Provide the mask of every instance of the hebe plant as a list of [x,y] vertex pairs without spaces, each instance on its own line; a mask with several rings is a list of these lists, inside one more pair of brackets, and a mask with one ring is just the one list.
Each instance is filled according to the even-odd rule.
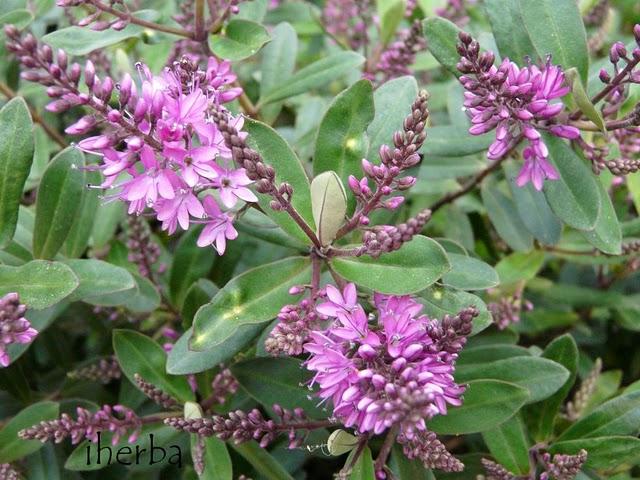
[[[4,0],[0,5],[4,34],[0,63],[0,380],[0,479],[115,478],[148,479],[396,479],[571,480],[640,478],[640,359],[636,345],[640,328],[640,88],[640,13],[635,2],[620,0],[328,0],[324,2],[280,0]],[[100,461],[97,444],[113,446],[112,462]],[[178,457],[153,459],[158,447]]]

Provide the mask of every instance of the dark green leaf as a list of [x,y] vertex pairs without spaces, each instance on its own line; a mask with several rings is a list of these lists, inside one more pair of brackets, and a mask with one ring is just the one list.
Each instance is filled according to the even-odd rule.
[[543,190],[551,208],[558,217],[568,225],[581,230],[590,230],[595,228],[601,209],[601,201],[596,181],[591,171],[586,164],[564,140],[546,134],[544,138],[549,150],[549,160],[560,174],[559,180],[546,180]]
[[86,182],[86,173],[84,169],[84,156],[81,151],[73,147],[69,147],[61,152],[51,161],[44,174],[38,190],[36,209],[36,218],[33,239],[33,253],[36,258],[52,259],[62,246],[72,227],[80,210]]
[[482,184],[481,192],[482,200],[487,210],[487,214],[500,237],[513,249],[517,251],[527,251],[532,249],[533,245],[533,239],[531,235],[527,230],[518,213],[517,208],[512,198],[500,190],[496,184],[486,182]]
[[21,195],[32,164],[34,147],[33,132],[33,126],[28,106],[22,98],[17,97],[7,103],[0,111],[0,138],[4,139],[0,144],[0,248],[7,246],[13,237],[16,229]]
[[409,460],[404,453],[400,444],[395,444],[392,450],[391,462],[392,468],[397,476],[398,480],[435,480],[435,478],[429,469],[428,471],[418,459]]
[[198,309],[203,305],[209,302],[218,291],[219,289],[214,283],[207,279],[202,278],[192,284],[187,291],[181,309],[181,314],[184,326],[189,327],[192,325],[193,319]]
[[226,26],[224,32],[224,36],[220,35],[213,37],[210,43],[212,50],[218,57],[234,61],[241,60],[256,54],[263,45],[270,40],[270,36],[264,26],[252,21],[241,19],[232,19]]
[[292,257],[249,270],[228,282],[216,295],[210,303],[200,308],[194,319],[194,332],[190,342],[190,348],[198,351],[209,350],[227,340],[243,325],[265,323],[274,318],[284,304],[290,303],[292,298],[287,291],[291,286],[309,282],[310,266],[308,259],[299,257]]
[[522,406],[528,398],[529,394],[527,389],[506,382],[494,380],[478,380],[469,383],[462,406],[450,408],[447,415],[434,417],[429,423],[429,428],[437,433],[454,435],[481,432],[493,428],[512,417]]
[[485,442],[496,461],[502,465],[508,470],[517,474],[525,474],[529,472],[529,447],[530,447],[522,420],[519,415],[516,415],[495,428],[485,431],[482,435]]
[[461,254],[450,253],[447,255],[451,265],[451,270],[442,277],[442,283],[462,290],[483,290],[497,286],[500,282],[497,272],[491,266],[480,260]]
[[472,335],[476,334],[488,327],[492,323],[492,319],[483,300],[473,294],[451,288],[438,286],[433,286],[420,293],[422,302],[425,306],[425,311],[431,318],[441,318],[445,315],[450,315],[454,316],[462,310],[470,306],[475,306],[479,311],[479,315],[473,320],[473,326]]
[[465,365],[472,365],[482,363],[486,363],[509,358],[521,356],[530,356],[531,352],[527,349],[516,345],[504,344],[494,344],[474,347],[465,347],[461,352],[457,364],[459,367]]
[[[358,458],[353,468],[349,477],[349,480],[376,480],[371,450],[366,446]],[[346,463],[349,463],[353,455],[357,455],[357,450],[353,450],[348,458]]]
[[566,334],[553,340],[545,349],[543,353],[543,357],[554,361],[562,365],[569,371],[570,375],[563,386],[553,395],[542,402],[536,405],[529,407],[527,418],[531,420],[530,427],[531,433],[536,441],[541,441],[548,440],[553,432],[554,422],[561,406],[572,387],[576,378],[578,362],[578,349],[575,341],[570,335]]
[[[204,471],[200,478],[206,480],[233,480],[232,462],[226,446],[224,442],[215,437],[201,437],[204,444]],[[196,435],[191,435],[191,447],[193,451],[195,441],[199,437]]]
[[604,436],[636,434],[640,428],[640,391],[636,391],[619,396],[606,402],[572,425],[558,437],[558,441],[563,441],[584,438],[594,438]]
[[79,281],[72,269],[62,263],[39,260],[35,260],[18,267],[0,265],[0,296],[10,292],[18,292],[21,302],[34,309],[44,309],[57,303],[71,294],[79,285]]
[[17,460],[42,448],[43,443],[37,440],[23,440],[18,437],[18,432],[23,429],[36,425],[42,421],[54,419],[58,417],[59,411],[59,407],[58,403],[48,401],[44,401],[29,406],[20,412],[9,421],[0,431],[0,463],[8,463]]
[[564,385],[570,375],[568,370],[560,364],[544,358],[528,356],[518,356],[481,364],[459,366],[456,370],[455,377],[458,382],[482,379],[493,379],[505,381],[529,389],[528,403],[533,403],[549,397]]
[[587,451],[587,460],[585,464],[586,468],[591,468],[605,470],[612,470],[625,465],[634,465],[640,463],[640,438],[629,436],[604,436],[593,438],[584,438],[558,442],[551,445],[549,452],[553,454],[563,454],[574,455],[578,453],[583,449]]
[[262,448],[254,441],[250,441],[237,445],[231,444],[232,448],[238,453],[263,477],[268,480],[293,480],[293,478],[284,468],[284,467],[273,458],[266,449]]
[[121,220],[125,215],[125,205],[121,202],[112,202],[99,206],[99,214],[94,220],[92,234],[92,244],[94,248],[102,248],[111,240],[115,233]]
[[383,293],[400,295],[421,291],[436,281],[451,268],[444,249],[437,242],[424,236],[418,235],[411,241],[405,244],[397,251],[385,254],[378,259],[374,259],[368,256],[358,257],[337,257],[332,260],[333,267],[344,278],[361,286]]
[[310,398],[312,393],[309,388],[303,386],[313,376],[303,366],[299,360],[291,358],[275,358],[264,357],[237,363],[231,367],[231,371],[240,384],[248,393],[265,407],[271,411],[271,407],[276,404],[291,410],[297,407],[302,407],[311,418],[327,418],[328,412],[317,406],[319,401],[317,398]]
[[[276,183],[288,182],[293,188],[292,204],[311,228],[315,231],[312,212],[309,181],[299,159],[284,139],[272,128],[258,121],[246,120],[245,127],[249,134],[247,140],[250,146],[259,152],[266,164],[273,166],[276,172]],[[284,230],[291,235],[307,244],[309,240],[305,234],[286,212],[277,212],[270,208],[269,204],[272,199],[270,196],[259,194],[260,204],[264,211]]]
[[506,162],[503,166],[514,201],[519,214],[522,221],[529,231],[537,240],[546,245],[554,245],[558,243],[562,230],[562,224],[551,210],[543,192],[536,191],[534,187],[530,183],[522,187],[518,187],[515,183],[519,167],[511,162]]
[[587,84],[589,65],[589,59],[586,32],[577,3],[572,0],[519,0],[520,9],[523,21],[522,25],[527,32],[540,58],[543,59],[552,54],[553,62],[562,66],[565,70],[572,67],[576,67],[584,84]]
[[91,302],[94,298],[98,301],[102,296],[136,289],[136,284],[132,275],[125,269],[100,260],[92,259],[72,259],[65,262],[74,272],[79,281],[79,286],[68,298],[69,301],[85,300]]
[[[373,90],[371,82],[363,79],[355,83],[336,97],[330,105],[321,122],[319,127],[313,163],[314,176],[329,170],[335,171],[346,186],[349,176],[353,175],[358,177],[362,175],[361,162],[367,153],[369,144],[366,132],[368,126],[374,119],[374,101]],[[356,201],[351,198],[350,203],[352,209]]]
[[589,243],[603,252],[612,255],[621,255],[622,234],[620,224],[614,207],[608,192],[604,187],[600,178],[596,178],[596,182],[601,203],[601,210],[594,229],[590,231],[585,231],[581,232],[583,236]]
[[460,59],[456,46],[458,41],[458,34],[461,30],[454,24],[448,20],[438,16],[434,16],[425,20],[423,24],[425,36],[427,40],[427,44],[429,49],[436,59],[450,72],[457,77],[462,74],[457,70],[456,66]]
[[51,443],[47,443],[39,450],[26,457],[29,475],[29,480],[61,480],[60,468],[54,447]]
[[265,94],[260,103],[262,105],[292,97],[308,91],[312,89],[324,86],[329,82],[344,75],[350,71],[360,66],[365,60],[362,56],[354,52],[349,51],[336,53],[315,62],[301,69],[286,81]]
[[376,0],[377,13],[380,20],[380,40],[383,45],[386,45],[393,37],[396,32],[398,27],[404,16],[406,8],[404,0]]
[[500,283],[506,285],[534,278],[544,263],[544,252],[538,250],[529,252],[516,252],[503,258],[495,267],[500,279]]
[[197,246],[196,241],[201,232],[202,228],[192,228],[182,236],[176,248],[169,276],[169,290],[172,302],[179,308],[182,306],[185,296],[189,288],[194,282],[203,277],[207,276],[212,267],[216,255],[212,249],[202,248]]
[[485,10],[489,19],[496,42],[501,56],[509,58],[517,63],[523,61],[527,56],[532,57],[535,55],[535,50],[527,33],[522,27],[523,23],[518,3],[511,0],[484,0]]
[[[97,189],[86,189],[83,193],[81,206],[79,212],[65,241],[62,249],[65,256],[75,258],[82,256],[88,245],[96,217],[96,212],[99,207],[99,194]],[[92,171],[87,173],[87,180],[89,184],[96,185],[100,183],[98,172]]]
[[185,377],[171,376],[165,372],[166,354],[163,348],[152,339],[138,332],[131,330],[118,329],[113,332],[113,345],[120,367],[130,381],[135,384],[134,376],[137,372],[144,380],[153,384],[175,398],[182,401],[194,401],[194,395]]
[[579,76],[579,74],[576,68],[571,68],[565,71],[565,75],[567,83],[571,88],[572,97],[578,107],[586,117],[592,121],[605,135],[606,133],[606,128],[604,119],[601,113],[594,105],[591,101]]
[[492,135],[488,134],[477,136],[471,135],[466,127],[448,125],[426,128],[427,138],[422,149],[425,156],[424,164],[428,166],[430,157],[460,157],[484,151],[490,146],[494,139]]
[[402,129],[402,125],[405,118],[411,111],[410,106],[416,98],[418,93],[418,87],[415,78],[411,76],[404,76],[386,82],[375,90],[373,96],[375,108],[375,115],[367,130],[369,141],[368,153],[364,157],[372,161],[378,159],[379,148],[383,144],[392,144],[392,137],[394,132]]

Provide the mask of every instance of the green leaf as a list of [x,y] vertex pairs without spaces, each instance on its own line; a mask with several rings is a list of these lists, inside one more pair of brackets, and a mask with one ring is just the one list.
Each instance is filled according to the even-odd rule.
[[249,270],[228,282],[216,295],[210,303],[200,308],[194,319],[194,331],[189,347],[197,351],[207,350],[219,345],[234,334],[241,325],[265,323],[276,317],[283,305],[290,303],[292,298],[287,291],[291,286],[309,282],[310,274],[310,265],[307,258],[291,257]]
[[483,438],[495,460],[502,465],[508,470],[517,474],[525,474],[529,472],[529,444],[523,422],[519,415],[515,416],[498,426],[482,433]]
[[434,417],[429,423],[430,430],[440,434],[467,434],[485,431],[495,427],[512,417],[522,406],[528,398],[529,394],[527,389],[510,383],[496,380],[479,380],[470,382],[464,396],[463,404],[459,407],[451,407],[447,414]]
[[[345,186],[350,175],[361,176],[361,160],[366,156],[369,145],[366,129],[374,119],[374,101],[372,83],[364,79],[355,83],[336,97],[330,105],[321,122],[318,132],[313,163],[314,176],[318,176],[320,173],[331,170],[337,173]],[[355,199],[350,198],[350,210],[355,206]]]
[[85,300],[90,301],[95,297],[97,302],[102,296],[120,292],[128,291],[136,288],[136,284],[132,275],[125,269],[100,260],[92,259],[71,259],[63,262],[72,269],[79,281],[79,286],[68,298],[69,301]]
[[45,443],[42,448],[26,457],[27,467],[30,480],[61,480],[60,469],[54,446],[50,443]]
[[[200,477],[201,479],[212,480],[233,480],[233,472],[232,463],[225,443],[215,437],[200,437],[204,443],[204,471]],[[191,448],[194,449],[194,445],[199,436],[191,434]]]
[[395,444],[392,449],[391,464],[393,469],[397,476],[398,480],[436,480],[430,470],[427,470],[418,459],[409,460],[404,454],[402,448],[399,444]]
[[18,437],[18,432],[23,429],[36,425],[42,421],[48,420],[52,420],[58,417],[59,411],[59,407],[58,403],[47,401],[43,401],[29,406],[22,410],[9,421],[0,431],[0,463],[6,463],[13,462],[42,448],[43,443],[38,440],[23,440]]
[[544,263],[544,252],[539,250],[528,252],[515,252],[501,259],[495,267],[500,279],[500,283],[504,285],[512,284],[517,282],[534,278]]
[[565,75],[567,83],[571,88],[572,97],[575,103],[586,117],[590,120],[601,130],[603,134],[606,134],[606,128],[604,119],[601,113],[594,105],[591,101],[579,76],[579,74],[576,68],[571,68],[565,71]]
[[205,278],[201,278],[192,284],[186,292],[181,308],[181,314],[183,326],[187,328],[191,326],[195,315],[198,309],[210,301],[219,290],[219,288],[211,281]]
[[529,407],[527,418],[531,420],[530,427],[531,433],[536,441],[541,441],[548,440],[553,433],[554,422],[559,411],[566,397],[574,384],[577,375],[578,359],[579,352],[575,340],[568,333],[555,339],[547,345],[542,355],[543,357],[554,361],[562,365],[568,370],[570,374],[564,385],[554,394],[540,403]]
[[[75,258],[82,256],[88,245],[96,217],[96,211],[99,206],[99,191],[96,189],[85,189],[83,193],[81,205],[79,212],[66,238],[62,249],[65,256]],[[100,183],[98,172],[92,171],[87,172],[87,180],[90,185],[95,185]]]
[[292,358],[279,358],[261,357],[235,364],[230,367],[233,374],[243,388],[256,400],[270,411],[274,404],[278,404],[285,408],[292,410],[297,407],[302,407],[311,418],[326,418],[328,414],[324,409],[318,407],[318,398],[310,398],[311,391],[303,385],[309,382],[312,376],[303,366],[300,360]]
[[574,0],[537,0],[533,2],[528,0],[519,0],[519,4],[523,22],[519,28],[524,27],[540,58],[544,59],[551,53],[554,64],[559,64],[566,70],[572,67],[576,67],[584,84],[587,84],[589,65],[589,60],[586,33],[580,12]]
[[483,290],[497,286],[500,282],[497,272],[489,265],[482,261],[472,257],[460,254],[448,253],[447,255],[451,265],[451,270],[442,277],[442,283],[462,290]]
[[465,347],[460,353],[457,363],[458,366],[468,365],[472,365],[480,363],[486,363],[509,358],[521,356],[531,356],[531,352],[526,348],[515,345],[505,344],[493,344],[489,345],[482,345],[474,347]]
[[264,26],[252,21],[241,19],[232,19],[226,26],[224,30],[224,35],[218,35],[213,37],[210,42],[211,49],[218,57],[234,61],[242,60],[256,54],[262,46],[270,40],[269,34]]
[[503,58],[507,57],[519,64],[522,61],[528,56],[533,57],[535,54],[535,50],[527,33],[522,27],[523,23],[518,3],[511,0],[484,0],[484,5],[498,48],[500,54]]
[[400,295],[418,292],[432,284],[451,268],[444,249],[432,239],[418,235],[395,252],[387,253],[376,259],[367,256],[359,257],[334,257],[331,262],[336,272],[347,280],[381,293]]
[[[110,446],[112,453],[111,465],[117,462],[118,457],[125,464],[148,466],[152,460],[150,447],[152,435],[155,449],[161,447],[165,449],[167,455],[165,461],[161,463],[156,460],[162,453],[156,451],[154,463],[159,463],[167,466],[168,459],[177,454],[176,448],[181,448],[177,444],[182,433],[172,427],[159,423],[143,426],[137,441],[133,444],[129,442],[126,434],[113,446],[111,442],[112,433],[107,431],[101,432],[100,444],[102,448],[98,457],[97,442],[93,443],[86,440],[79,444],[68,457],[63,468],[73,471],[93,471],[102,469],[109,466],[108,460],[109,454],[105,447]],[[171,463],[175,465],[175,459]],[[89,457],[86,456],[89,451]]]
[[562,441],[586,438],[594,438],[603,436],[636,434],[640,428],[640,391],[637,391],[621,395],[604,403],[572,425],[567,429],[558,437],[558,441]]
[[[264,97],[266,93],[289,79],[294,71],[298,48],[298,42],[297,35],[293,27],[288,23],[284,22],[277,25],[271,32],[272,40],[266,45],[262,51],[260,93],[260,100]],[[281,109],[282,104],[274,103],[269,105],[265,105],[261,110],[261,115],[267,123],[271,124],[277,117]]]
[[23,189],[31,168],[34,150],[33,125],[28,107],[24,99],[17,97],[8,102],[0,111],[0,138],[4,139],[0,144],[0,248],[7,246],[13,237],[17,226],[20,201]]
[[152,339],[138,332],[132,330],[116,329],[113,334],[113,345],[120,367],[130,381],[135,385],[135,373],[139,374],[144,380],[153,384],[175,398],[182,401],[194,401],[194,395],[185,377],[171,376],[165,372],[166,354],[163,348]]
[[176,248],[169,276],[169,290],[172,303],[179,308],[182,306],[184,299],[189,288],[195,281],[207,275],[211,269],[216,255],[211,249],[197,247],[196,241],[203,228],[196,227],[189,230],[182,236]]
[[72,270],[63,263],[35,260],[18,267],[0,265],[0,296],[10,292],[18,292],[21,302],[34,309],[44,309],[59,302],[71,294],[79,285],[79,280]]
[[582,231],[581,234],[589,243],[601,251],[611,255],[621,255],[622,237],[621,227],[613,204],[609,195],[602,182],[602,178],[595,178],[601,203],[601,210],[594,229],[590,231]]
[[613,470],[625,465],[637,465],[640,461],[640,438],[629,436],[603,436],[595,438],[585,438],[573,440],[563,441],[552,444],[548,451],[552,454],[563,454],[574,455],[578,453],[583,449],[588,452],[587,460],[584,467],[602,470]]
[[301,69],[286,81],[265,94],[259,105],[263,105],[295,96],[313,89],[324,86],[329,82],[334,80],[342,76],[363,64],[365,60],[362,56],[354,52],[341,52],[332,54]]
[[533,249],[533,238],[522,221],[518,213],[517,208],[512,198],[501,191],[495,183],[483,182],[481,189],[481,196],[491,222],[500,236],[513,250],[520,251],[527,251]]
[[335,171],[325,171],[314,178],[311,184],[311,189],[312,208],[314,220],[317,227],[316,233],[322,245],[328,245],[332,243],[335,238],[338,231],[344,222],[347,209],[347,199],[346,192],[342,183]]
[[264,478],[268,480],[294,480],[291,476],[277,460],[270,455],[266,449],[262,448],[254,441],[250,441],[237,445],[231,444],[232,448],[238,453]]
[[189,341],[193,333],[192,329],[187,330],[174,345],[168,355],[166,369],[169,374],[176,375],[182,375],[203,372],[220,364],[225,363],[232,358],[245,347],[267,327],[263,324],[250,324],[241,326],[229,337],[213,349],[202,351],[193,351],[188,348]]
[[93,247],[99,249],[105,246],[113,237],[121,220],[125,217],[125,203],[116,201],[99,206],[99,214],[94,220],[92,234],[91,233]]
[[24,29],[34,20],[34,16],[32,12],[26,9],[17,9],[0,16],[0,24],[2,25],[11,24],[15,26],[20,30]]
[[[119,31],[113,29],[109,29],[102,31],[95,31],[88,28],[73,26],[57,30],[42,37],[43,42],[53,47],[65,50],[68,54],[75,55],[85,55],[93,51],[114,45],[130,38],[139,37],[145,31],[144,27],[131,23],[123,29]],[[133,16],[148,21],[155,21],[158,17],[158,12],[151,10],[142,10],[133,13]]]
[[449,125],[426,128],[427,138],[422,149],[422,151],[425,156],[424,164],[428,165],[430,157],[460,157],[484,151],[490,146],[495,138],[489,134],[475,136],[468,133],[468,129],[465,127]]
[[530,233],[540,242],[546,245],[554,245],[558,243],[562,230],[562,223],[555,215],[552,211],[543,192],[539,192],[529,183],[523,187],[519,187],[515,184],[515,180],[518,174],[519,167],[512,162],[505,162],[503,168],[518,212],[522,221]]
[[561,177],[557,180],[549,180],[545,181],[543,190],[551,208],[556,215],[568,225],[581,230],[591,230],[595,228],[601,209],[601,201],[596,181],[591,171],[586,164],[573,150],[566,142],[561,139],[548,135],[544,135],[544,140],[549,149],[549,159]]
[[438,286],[433,286],[420,293],[422,302],[425,306],[425,311],[431,318],[441,318],[445,315],[450,315],[454,316],[463,309],[474,305],[479,311],[479,315],[474,319],[473,323],[472,336],[483,330],[493,323],[491,316],[483,300],[473,294],[451,288]]
[[394,36],[400,23],[404,17],[406,6],[404,0],[376,0],[377,13],[380,20],[380,41],[383,45],[387,45]]
[[418,94],[417,82],[413,76],[403,76],[384,83],[375,90],[373,96],[375,108],[375,115],[367,129],[367,135],[369,139],[369,146],[368,153],[363,157],[372,160],[378,158],[379,147],[383,144],[392,143],[393,132],[401,129],[405,117],[411,113],[410,105],[414,102]]
[[86,173],[84,169],[84,156],[81,151],[70,146],[54,157],[44,173],[37,195],[35,228],[33,238],[33,253],[36,258],[52,259],[62,246],[72,227],[80,210],[86,182]]
[[[276,172],[276,183],[288,182],[292,187],[294,191],[291,202],[294,207],[311,228],[314,229],[310,192],[310,184],[301,162],[286,141],[272,128],[258,121],[247,119],[245,123],[245,128],[249,134],[247,140],[248,144],[260,154],[266,164],[273,166]],[[263,194],[259,194],[260,204],[263,210],[284,230],[289,234],[309,245],[308,237],[286,212],[277,212],[270,208],[269,204],[272,198]]]
[[[369,447],[365,447],[358,458],[353,468],[349,477],[349,480],[374,480],[376,479],[371,451]],[[357,451],[355,449],[347,459],[347,464],[349,463],[353,455],[356,455]]]
[[456,66],[460,59],[460,55],[457,51],[458,35],[461,30],[454,24],[448,20],[438,16],[425,19],[423,23],[424,32],[427,42],[428,48],[441,65],[446,68],[449,72],[456,76],[460,76],[462,74],[457,70]]
[[529,390],[529,396],[528,403],[533,403],[549,397],[564,385],[570,375],[568,370],[560,364],[544,358],[519,356],[481,364],[459,366],[456,370],[455,377],[457,382],[463,382],[481,379],[493,379],[505,381],[520,386]]

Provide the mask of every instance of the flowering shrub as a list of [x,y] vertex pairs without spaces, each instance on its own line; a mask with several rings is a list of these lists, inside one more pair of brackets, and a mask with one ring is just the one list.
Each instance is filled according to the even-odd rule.
[[640,479],[640,375],[637,350],[640,310],[640,13],[635,2],[621,0],[242,0],[8,0],[0,3],[3,38],[0,66],[0,479],[72,478],[418,480],[422,479],[547,480]]

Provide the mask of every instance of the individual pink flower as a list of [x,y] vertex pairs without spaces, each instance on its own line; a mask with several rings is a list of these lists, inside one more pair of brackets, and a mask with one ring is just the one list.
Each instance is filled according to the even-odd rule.
[[219,174],[215,167],[215,159],[220,152],[219,149],[213,146],[199,146],[188,150],[181,145],[181,142],[172,142],[166,143],[163,153],[169,158],[181,165],[180,174],[189,187],[193,187],[200,181],[200,177],[210,180],[217,178]]
[[169,234],[174,234],[178,224],[184,230],[188,230],[190,222],[190,217],[201,218],[205,218],[205,211],[202,205],[194,193],[189,189],[179,189],[177,194],[173,199],[167,200],[161,200],[156,210],[158,220],[163,221],[162,229],[167,230]]
[[238,231],[233,227],[233,218],[229,215],[222,212],[212,196],[206,196],[203,201],[204,210],[209,219],[206,224],[197,241],[197,246],[204,247],[213,244],[219,255],[223,255],[226,248],[226,239],[232,240],[238,237]]
[[548,161],[546,157],[538,155],[533,148],[528,147],[523,150],[524,164],[517,177],[516,183],[520,188],[530,182],[533,184],[535,189],[539,191],[542,189],[545,179],[555,180],[559,179],[559,174],[553,165]]
[[218,177],[216,180],[220,193],[220,198],[223,204],[228,208],[234,207],[239,199],[248,202],[256,202],[259,200],[252,191],[246,187],[253,183],[247,176],[244,168],[234,169],[218,168]]

